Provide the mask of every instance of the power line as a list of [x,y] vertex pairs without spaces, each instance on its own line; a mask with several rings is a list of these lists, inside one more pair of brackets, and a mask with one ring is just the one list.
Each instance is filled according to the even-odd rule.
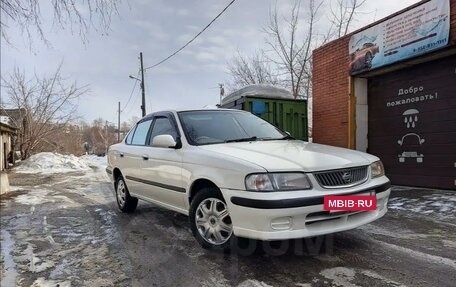
[[[110,121],[112,123],[117,119],[117,115],[115,117],[112,118],[112,121]],[[109,121],[108,122],[109,122]]]
[[[134,83],[134,85],[128,100],[124,107],[121,111],[124,111],[130,102],[134,93],[137,83],[137,80],[135,80]],[[139,76],[139,72],[138,70],[137,77]]]
[[[135,99],[132,103],[132,105],[129,109],[128,112],[124,113],[127,115],[130,114],[137,103],[137,102],[139,98],[140,97],[135,97]],[[139,93],[136,93],[136,95],[139,95]]]
[[147,70],[155,67],[163,63],[171,58],[181,51],[191,43],[199,36],[208,28],[225,12],[236,0],[232,0],[224,9],[197,34],[190,40],[184,45],[173,53],[171,54],[167,57],[153,65],[146,68],[143,70]]

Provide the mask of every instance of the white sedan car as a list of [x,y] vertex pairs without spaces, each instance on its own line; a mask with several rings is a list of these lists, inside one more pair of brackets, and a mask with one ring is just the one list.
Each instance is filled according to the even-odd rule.
[[[132,212],[137,208],[138,198],[189,216],[192,231],[198,242],[205,248],[229,248],[233,236],[264,240],[277,240],[310,237],[352,229],[382,217],[387,212],[387,203],[390,192],[390,183],[384,172],[382,164],[376,156],[352,150],[310,143],[295,139],[267,122],[245,111],[221,109],[209,110],[168,111],[149,114],[136,124],[121,143],[109,147],[107,172],[113,181],[118,205],[122,212]],[[360,211],[332,212],[323,209],[323,197],[327,195],[352,195],[366,194],[376,195],[377,205],[374,211]]]

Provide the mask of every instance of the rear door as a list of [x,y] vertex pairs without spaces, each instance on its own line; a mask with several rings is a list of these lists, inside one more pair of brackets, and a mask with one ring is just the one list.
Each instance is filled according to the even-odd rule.
[[143,197],[143,184],[141,180],[141,164],[143,160],[144,150],[146,147],[146,141],[151,126],[152,120],[150,117],[149,119],[145,119],[139,122],[136,127],[131,136],[129,135],[126,140],[126,145],[124,150],[120,152],[121,159],[122,163],[121,170],[130,193],[134,196],[138,196]]

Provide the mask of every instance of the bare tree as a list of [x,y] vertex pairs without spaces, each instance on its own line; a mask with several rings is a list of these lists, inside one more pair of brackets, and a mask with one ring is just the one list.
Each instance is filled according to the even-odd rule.
[[330,14],[331,18],[329,19],[332,25],[328,32],[329,39],[339,38],[348,34],[351,24],[355,20],[360,8],[365,4],[367,0],[335,0],[335,5],[333,5],[333,2],[330,2]]
[[280,82],[278,78],[275,74],[268,61],[265,57],[263,51],[258,51],[251,57],[243,56],[239,51],[228,64],[228,71],[231,76],[232,80],[229,85],[229,89],[237,89],[247,85],[254,84],[267,84],[276,85]]
[[106,153],[108,147],[112,144],[116,143],[116,129],[113,125],[106,121],[101,118],[94,120],[90,129],[90,137],[89,141],[92,147],[92,151],[97,154],[102,154]]
[[103,33],[108,33],[113,15],[119,14],[117,8],[121,0],[53,0],[49,1],[31,0],[0,0],[1,16],[0,25],[2,38],[8,43],[10,43],[7,31],[10,26],[18,26],[26,36],[31,44],[35,32],[41,40],[49,45],[44,29],[44,25],[48,19],[43,18],[41,11],[42,7],[52,9],[53,15],[52,26],[58,29],[68,29],[79,34],[83,41],[87,40],[86,35],[91,28]]
[[117,131],[116,126],[109,122],[100,118],[94,120],[91,124],[80,125],[81,140],[82,144],[81,145],[85,150],[87,152],[98,154],[98,155],[105,154],[109,146],[118,142],[117,139]]
[[131,128],[132,127],[128,122],[124,121],[121,124],[120,130],[122,135],[123,134],[124,134],[128,132]]
[[17,108],[25,110],[25,121],[19,132],[23,133],[18,146],[23,153],[23,159],[29,157],[32,153],[37,152],[40,146],[51,134],[65,131],[71,123],[77,119],[76,112],[76,102],[81,95],[85,94],[88,90],[87,86],[78,87],[76,83],[69,83],[66,79],[61,76],[61,66],[59,66],[55,72],[48,77],[40,78],[36,75],[30,79],[27,79],[25,73],[16,68],[12,74],[6,77],[2,77],[2,84],[9,98],[8,105]]
[[267,69],[261,70],[267,75],[273,75],[273,83],[289,89],[294,98],[310,98],[312,88],[312,53],[313,49],[329,41],[347,34],[361,7],[365,4],[367,0],[331,0],[329,7],[329,16],[326,31],[322,34],[317,33],[317,23],[325,0],[311,0],[305,1],[306,7],[301,7],[301,1],[295,0],[288,15],[278,15],[277,7],[271,8],[268,24],[263,30],[267,36],[266,43],[269,48],[265,51],[259,50],[253,58],[243,57],[239,53],[228,66],[233,82],[240,86],[258,82],[253,63],[267,63]]
[[132,127],[136,125],[136,123],[141,119],[137,116],[132,116],[128,121],[129,126]]
[[289,16],[284,18],[285,22],[285,30],[281,25],[277,11],[277,8],[271,11],[268,24],[264,31],[268,35],[266,42],[271,49],[272,56],[270,58],[275,64],[277,69],[283,76],[284,85],[290,89],[294,98],[302,97],[306,98],[309,96],[311,87],[311,65],[312,45],[315,44],[315,26],[317,14],[322,5],[323,1],[318,2],[314,0],[309,0],[307,10],[307,22],[303,32],[300,30],[301,26],[299,22],[300,12],[300,1],[295,1],[290,12]]
[[80,155],[84,152],[83,137],[83,127],[77,124],[71,124],[71,123],[66,125],[60,129],[53,132],[49,134],[42,138],[39,144],[35,148],[34,152],[55,152],[63,154],[69,154]]

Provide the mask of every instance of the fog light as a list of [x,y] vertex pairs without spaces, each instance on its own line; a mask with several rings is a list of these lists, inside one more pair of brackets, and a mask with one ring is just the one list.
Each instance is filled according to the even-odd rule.
[[275,230],[287,230],[291,228],[292,224],[292,218],[290,217],[282,217],[280,218],[276,218],[272,220],[271,221],[271,228]]

